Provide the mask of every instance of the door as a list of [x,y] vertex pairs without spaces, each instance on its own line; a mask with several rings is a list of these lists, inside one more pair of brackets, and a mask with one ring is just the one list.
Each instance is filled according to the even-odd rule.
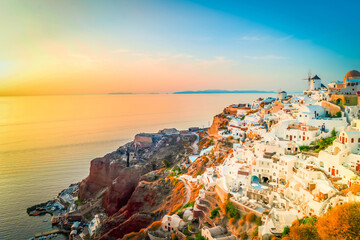
[[292,135],[290,135],[290,141],[292,141]]

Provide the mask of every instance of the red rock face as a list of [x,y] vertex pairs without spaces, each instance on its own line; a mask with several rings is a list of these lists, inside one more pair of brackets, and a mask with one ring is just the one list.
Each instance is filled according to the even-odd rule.
[[175,206],[181,206],[185,200],[184,193],[185,189],[180,181],[176,184],[180,184],[180,188],[176,188],[171,182],[170,180],[158,180],[154,182],[141,181],[138,185],[125,206],[111,217],[103,224],[103,228],[101,240],[107,240],[118,239],[131,232],[137,232],[144,228],[148,227],[153,222],[161,219],[163,215],[167,214]]
[[138,232],[140,229],[145,228],[151,224],[153,220],[153,219],[150,215],[137,213],[129,218],[129,219],[123,222],[117,226],[113,228],[107,233],[100,238],[99,240],[115,240],[121,238],[127,234],[133,232]]
[[134,191],[138,183],[141,176],[147,172],[144,167],[131,167],[129,168],[124,168],[119,171],[118,176],[112,183],[109,188],[105,193],[103,200],[103,205],[108,215],[112,215],[117,212],[120,208],[126,204]]
[[111,164],[109,160],[105,157],[101,158],[97,158],[91,161],[90,173],[88,177],[82,181],[79,187],[79,196],[81,200],[86,200],[92,198],[96,192],[110,185],[117,176],[118,178],[120,171],[125,167],[118,163],[113,163]]

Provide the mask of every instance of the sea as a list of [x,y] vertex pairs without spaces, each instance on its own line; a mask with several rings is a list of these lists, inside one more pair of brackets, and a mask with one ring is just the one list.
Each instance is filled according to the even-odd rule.
[[[219,113],[230,104],[250,102],[260,97],[274,96],[274,94],[175,94],[81,95],[31,96],[0,97],[0,240],[9,239],[23,240],[33,237],[36,233],[51,230],[51,216],[47,214],[42,216],[33,217],[27,216],[26,209],[30,206],[47,201],[56,197],[59,192],[73,183],[79,182],[88,175],[91,160],[113,151],[123,144],[133,139],[135,134],[143,132],[156,132],[160,129],[174,127],[181,130],[191,127],[210,127],[214,115]],[[68,239],[64,236],[60,235],[55,239]]]

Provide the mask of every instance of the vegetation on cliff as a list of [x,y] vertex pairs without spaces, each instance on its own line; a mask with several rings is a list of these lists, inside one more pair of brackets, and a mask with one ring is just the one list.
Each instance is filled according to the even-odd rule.
[[291,227],[284,229],[283,236],[282,240],[328,240],[351,239],[359,239],[360,233],[360,203],[345,203],[330,210],[324,215],[320,217],[307,217],[299,220],[295,220]]

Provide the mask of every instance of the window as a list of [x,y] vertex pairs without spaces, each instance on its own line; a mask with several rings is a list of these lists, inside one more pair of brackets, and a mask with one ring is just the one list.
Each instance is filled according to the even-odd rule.
[[354,138],[351,138],[351,143],[354,143]]
[[360,143],[360,138],[358,138],[358,143]]

